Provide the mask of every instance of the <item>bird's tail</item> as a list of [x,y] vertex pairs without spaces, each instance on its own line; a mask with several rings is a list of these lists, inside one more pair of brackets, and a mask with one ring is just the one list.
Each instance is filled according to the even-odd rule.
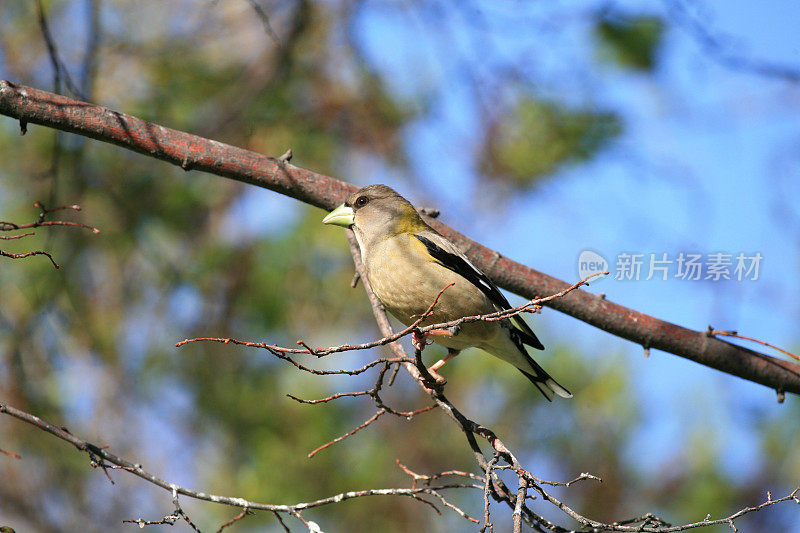
[[573,396],[569,391],[558,383],[539,365],[534,361],[531,360],[535,374],[519,369],[539,390],[547,399],[548,401],[552,401],[554,394],[564,398],[572,398]]
[[503,360],[510,363],[520,370],[542,393],[551,402],[555,395],[565,398],[572,398],[572,394],[552,378],[527,352],[524,345],[525,341],[518,333],[518,329],[498,328],[498,333],[492,340],[479,347]]

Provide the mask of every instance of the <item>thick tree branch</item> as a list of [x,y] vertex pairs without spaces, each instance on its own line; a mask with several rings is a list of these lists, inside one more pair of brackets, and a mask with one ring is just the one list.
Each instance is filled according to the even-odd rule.
[[[292,165],[287,162],[155,124],[99,106],[0,80],[0,113],[20,121],[21,126],[32,123],[78,134],[120,146],[180,166],[186,170],[199,170],[266,188],[329,211],[356,189],[354,185]],[[603,330],[643,346],[672,353],[710,367],[772,388],[779,392],[800,393],[800,365],[779,359],[709,336],[704,332],[681,327],[611,302],[600,296],[583,291],[574,291],[566,296],[549,302],[549,306]],[[459,245],[476,265],[489,275],[499,286],[529,299],[542,294],[554,294],[568,287],[567,283],[510,260],[436,221],[429,220],[432,226]]]

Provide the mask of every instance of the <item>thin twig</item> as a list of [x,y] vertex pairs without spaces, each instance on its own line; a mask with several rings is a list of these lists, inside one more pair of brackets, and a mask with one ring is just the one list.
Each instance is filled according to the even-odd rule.
[[355,434],[359,431],[365,428],[378,419],[382,415],[386,413],[386,409],[379,409],[377,412],[364,422],[352,430],[320,446],[309,453],[307,458],[311,458],[320,451]]
[[411,470],[398,459],[396,459],[396,464],[407,474],[412,477],[413,482],[412,487],[416,487],[417,481],[423,481],[426,486],[430,486],[431,482],[445,476],[457,476],[466,477],[478,481],[482,481],[483,478],[472,473],[458,470],[451,470],[445,471],[435,474],[426,475],[417,473]]
[[[116,466],[170,492],[173,496],[182,495],[201,500],[254,510],[261,510],[294,514],[303,510],[337,503],[345,500],[370,496],[403,496],[417,499],[422,494],[432,494],[442,490],[467,488],[480,489],[481,487],[471,484],[455,483],[409,489],[403,488],[374,489],[345,492],[317,500],[289,505],[260,503],[240,498],[223,496],[192,490],[164,480],[144,470],[140,464],[135,464],[111,453],[101,447],[79,438],[62,427],[56,426],[32,414],[20,410],[0,402],[0,414],[6,414],[34,426],[71,444],[81,451],[90,455],[93,464],[97,466],[96,461],[106,462]],[[136,519],[133,523],[140,523]]]
[[56,269],[60,268],[51,255],[47,252],[40,250],[32,251],[18,254],[14,253],[6,252],[0,249],[0,256],[6,257],[14,259],[20,259],[32,256],[39,255],[43,255],[47,257],[51,262]]
[[60,92],[61,77],[63,77],[67,88],[76,96],[82,99],[86,99],[83,93],[75,84],[72,80],[67,69],[59,57],[57,47],[49,29],[47,18],[43,7],[42,0],[37,0],[37,13],[40,30],[45,41],[54,74],[54,83],[56,92]]
[[512,515],[513,533],[521,533],[522,523],[522,509],[525,503],[527,495],[528,482],[522,475],[519,479],[519,484],[517,494],[515,509]]
[[228,521],[221,525],[217,532],[218,533],[222,533],[223,530],[228,527],[243,519],[245,516],[253,514],[251,510],[245,507],[240,513],[232,518]]
[[[56,211],[69,209],[79,211],[82,209],[79,205],[67,205],[49,209],[45,207],[43,203],[38,201],[33,204],[41,210],[37,218],[34,222],[24,224],[18,224],[7,221],[0,221],[0,231],[8,232],[47,226],[72,226],[92,230],[93,233],[99,233],[98,229],[78,222],[62,221],[45,221],[45,217],[49,213]],[[38,255],[46,256],[51,262],[56,269],[60,268],[50,253],[40,250],[33,251],[22,253],[13,253],[0,250],[0,256],[15,259],[20,259]],[[23,234],[7,236],[0,236],[0,239],[7,240],[19,239],[33,235],[34,232],[28,232]]]
[[281,516],[277,511],[273,511],[274,516],[275,516],[286,533],[291,533],[288,527],[287,526],[284,522]]
[[751,341],[776,350],[797,360],[800,360],[800,356],[783,349],[767,342],[753,338],[741,335],[739,335],[737,331],[716,330],[709,326],[708,333],[709,336],[726,336]]
[[16,459],[21,459],[21,456],[18,454],[6,450],[0,449],[0,453],[12,457]]
[[494,454],[492,458],[488,463],[485,472],[483,481],[484,485],[484,520],[479,533],[484,533],[488,528],[490,532],[493,531],[493,525],[490,521],[490,508],[491,478],[493,469],[499,460],[500,458],[499,454]]
[[501,321],[531,310],[542,303],[561,297],[582,286],[588,285],[588,281],[594,277],[608,273],[607,271],[593,274],[555,294],[545,297],[533,299],[519,306],[486,314],[469,316],[445,322],[420,326],[423,321],[431,315],[439,297],[451,284],[442,288],[434,301],[425,312],[418,316],[414,323],[398,332],[387,335],[380,339],[359,344],[346,344],[319,349],[313,349],[309,347],[302,341],[297,341],[303,348],[292,348],[260,342],[244,341],[231,338],[198,337],[177,342],[174,346],[179,347],[189,343],[203,341],[210,342],[231,343],[260,348],[285,354],[307,354],[319,357],[342,352],[369,349],[390,344],[415,332],[423,334],[433,330],[454,328],[466,323],[481,321]]
[[282,45],[278,37],[271,25],[269,17],[263,8],[254,0],[247,0],[250,5],[258,17],[261,21],[264,28],[265,32],[279,49]]
[[[28,232],[23,234],[7,236],[0,236],[0,240],[10,240],[19,239],[34,235],[36,233],[32,232]],[[3,229],[1,228],[0,228],[1,231]]]

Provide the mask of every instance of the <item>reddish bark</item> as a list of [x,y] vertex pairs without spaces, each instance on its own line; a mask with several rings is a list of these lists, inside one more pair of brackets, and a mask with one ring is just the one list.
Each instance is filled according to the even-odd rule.
[[[0,80],[0,113],[19,120],[23,124],[32,123],[75,133],[113,144],[178,165],[187,170],[200,170],[269,189],[329,211],[357,188],[353,185],[260,154],[151,123],[92,104]],[[778,391],[800,394],[800,365],[773,357],[709,336],[703,332],[675,325],[611,302],[580,289],[546,305],[608,332],[646,347],[665,351],[730,374],[765,385]],[[434,227],[462,247],[470,258],[501,287],[527,298],[550,295],[565,289],[569,284],[506,258],[436,221],[430,221]]]

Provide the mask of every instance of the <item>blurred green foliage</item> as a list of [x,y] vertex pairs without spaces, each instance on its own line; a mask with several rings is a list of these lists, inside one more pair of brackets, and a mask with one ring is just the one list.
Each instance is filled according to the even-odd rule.
[[544,177],[552,174],[565,164],[582,162],[592,158],[622,132],[622,121],[615,113],[584,109],[572,109],[561,103],[550,100],[528,96],[519,100],[512,110],[502,116],[490,129],[484,149],[484,156],[481,160],[483,173],[508,181],[518,187],[529,187]]
[[[185,171],[119,148],[34,126],[21,138],[15,121],[0,119],[0,218],[21,223],[36,218],[35,200],[81,204],[84,210],[51,215],[100,227],[100,235],[72,228],[37,229],[35,237],[1,244],[8,252],[47,249],[63,267],[56,271],[44,257],[0,261],[0,400],[62,425],[165,478],[191,488],[272,503],[308,501],[343,491],[411,485],[396,460],[421,473],[477,469],[462,434],[438,411],[423,414],[410,421],[386,415],[365,430],[309,459],[309,451],[357,426],[376,412],[369,400],[348,398],[317,406],[299,405],[284,394],[311,399],[372,386],[375,372],[356,378],[310,376],[262,351],[229,345],[196,343],[175,349],[175,341],[198,336],[225,336],[291,345],[299,338],[316,347],[365,340],[377,335],[363,291],[350,289],[352,266],[343,233],[319,224],[322,212],[289,199],[216,177]],[[394,94],[353,43],[351,4],[300,2],[276,6],[271,16],[282,37],[280,47],[273,43],[245,1],[145,3],[105,0],[96,76],[87,90],[93,101],[154,121],[275,156],[292,147],[298,164],[325,173],[340,175],[346,160],[364,155],[400,169],[408,162],[402,136],[421,108]],[[732,493],[742,497],[750,488],[722,476],[710,439],[674,444],[680,458],[670,476],[651,478],[637,466],[648,450],[626,451],[642,420],[626,359],[618,355],[582,354],[570,345],[542,354],[541,363],[575,393],[575,401],[548,403],[513,368],[474,350],[448,365],[448,395],[466,414],[495,429],[537,475],[565,480],[587,470],[603,477],[603,484],[584,482],[567,490],[570,504],[596,519],[617,520],[657,508],[693,521],[699,512],[724,511]],[[170,494],[114,470],[114,486],[78,452],[15,420],[0,418],[0,448],[21,454],[19,461],[0,455],[0,520],[24,531],[109,531],[125,519],[157,519],[171,511]],[[488,175],[525,188],[566,165],[589,160],[623,131],[620,116],[524,94],[496,122],[485,124],[486,140],[474,155]],[[449,531],[465,529],[464,520],[444,510],[442,516],[412,500],[373,497],[306,512],[328,531]],[[0,7],[0,71],[4,78],[45,89],[53,87],[52,71],[36,22],[34,3],[13,3]],[[796,411],[763,423],[763,446],[769,478],[784,481],[800,468],[792,444],[800,417]],[[85,53],[82,30],[87,2],[56,0],[43,2],[66,66],[77,69]],[[623,50],[644,41],[651,62],[662,27],[647,19],[602,24],[604,39]],[[402,373],[383,398],[398,409],[418,409],[429,402]],[[203,528],[216,527],[235,514],[231,509],[183,500],[183,505]],[[327,368],[357,368],[380,352],[342,354],[304,363]],[[481,493],[461,492],[450,496],[472,516],[483,516]],[[263,512],[241,522],[239,530],[281,530],[272,516]],[[494,506],[495,531],[509,524],[508,513]],[[562,524],[564,517],[537,501],[534,508]]]
[[630,15],[604,12],[598,18],[594,30],[597,41],[598,53],[600,58],[624,68],[643,71],[652,71],[656,65],[657,57],[663,38],[665,27],[664,22],[659,17]]

